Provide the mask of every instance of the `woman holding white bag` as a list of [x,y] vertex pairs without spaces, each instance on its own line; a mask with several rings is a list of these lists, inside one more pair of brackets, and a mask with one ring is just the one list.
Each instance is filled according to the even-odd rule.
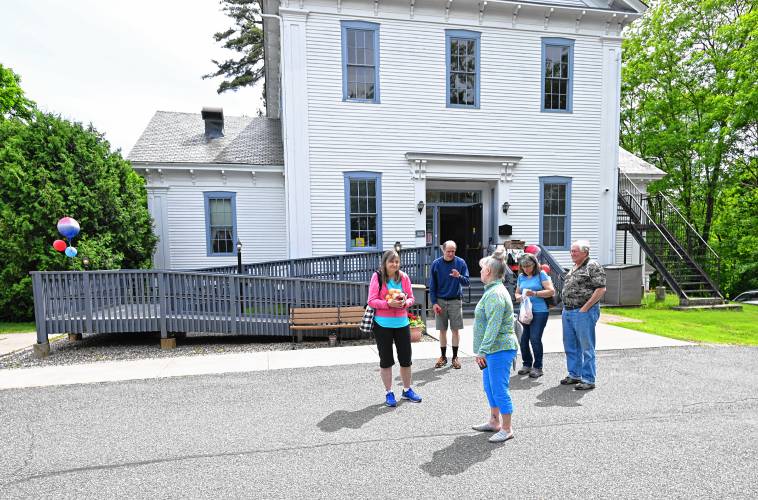
[[542,337],[548,318],[548,306],[545,299],[553,296],[555,292],[551,279],[540,267],[536,257],[530,253],[524,253],[519,261],[519,274],[515,291],[515,299],[521,303],[523,309],[529,308],[524,302],[529,302],[531,306],[531,322],[526,313],[523,319],[521,313],[519,320],[523,326],[523,332],[520,338],[520,344],[523,366],[518,371],[519,376],[528,374],[530,378],[540,378],[543,374],[543,354]]

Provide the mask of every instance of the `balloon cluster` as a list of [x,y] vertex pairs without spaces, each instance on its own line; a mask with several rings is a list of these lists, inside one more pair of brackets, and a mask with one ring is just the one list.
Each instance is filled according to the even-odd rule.
[[65,240],[58,239],[53,242],[53,248],[59,252],[64,252],[67,257],[72,258],[76,257],[78,252],[76,247],[70,245],[74,237],[76,237],[80,231],[79,223],[74,219],[70,217],[63,217],[58,221],[57,226],[58,231],[64,238],[68,240],[68,245]]

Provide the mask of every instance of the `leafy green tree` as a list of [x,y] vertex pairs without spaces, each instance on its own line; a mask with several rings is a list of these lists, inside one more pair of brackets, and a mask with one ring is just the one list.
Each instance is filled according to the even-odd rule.
[[720,209],[714,221],[715,249],[723,259],[722,284],[725,291],[732,297],[743,291],[754,289],[758,289],[758,159],[754,156],[738,164],[737,171],[732,180],[724,189],[720,199]]
[[0,120],[15,118],[27,120],[31,118],[34,107],[34,103],[25,97],[25,95],[20,85],[20,77],[11,70],[0,64]]
[[645,16],[631,26],[623,45],[621,140],[623,147],[655,163],[669,175],[649,188],[651,192],[664,191],[672,198],[684,215],[721,255],[724,267],[722,288],[728,293],[737,291],[746,283],[732,278],[731,273],[745,271],[753,264],[742,261],[750,256],[755,261],[755,229],[750,218],[755,222],[756,212],[745,200],[755,200],[755,183],[748,182],[750,169],[755,170],[758,130],[758,14],[755,0],[657,0]]
[[237,53],[238,57],[227,59],[223,61],[211,60],[218,67],[215,72],[203,76],[204,79],[210,78],[223,77],[223,81],[219,85],[217,92],[220,94],[230,90],[235,91],[241,88],[254,86],[264,75],[264,34],[261,24],[259,0],[221,0],[222,11],[234,20],[234,26],[222,32],[214,33],[215,42],[221,42],[223,48],[230,49]]
[[621,141],[625,148],[654,162],[669,174],[650,191],[665,190],[674,197],[685,215],[709,241],[719,198],[733,174],[735,164],[755,150],[756,131],[758,127],[758,64],[758,20],[755,1],[741,0],[658,0],[641,20],[632,25],[623,46],[625,63],[623,67]]
[[156,241],[152,229],[144,182],[118,152],[111,152],[109,143],[92,127],[70,122],[54,115],[35,111],[30,122],[14,119],[0,120],[0,233],[4,236],[0,248],[0,280],[4,285],[0,290],[0,318],[7,320],[26,320],[34,317],[30,270],[69,270],[82,268],[80,258],[70,259],[52,248],[52,242],[59,237],[55,224],[60,217],[71,216],[78,220],[83,230],[74,241],[80,257],[87,256],[91,262],[91,267],[101,269],[148,267]]

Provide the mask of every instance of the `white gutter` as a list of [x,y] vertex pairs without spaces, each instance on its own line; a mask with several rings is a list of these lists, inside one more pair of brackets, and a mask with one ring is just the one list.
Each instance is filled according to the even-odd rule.
[[627,16],[628,19],[636,19],[644,14],[640,12],[621,11],[608,9],[601,9],[589,7],[576,7],[565,5],[560,5],[531,1],[527,0],[523,1],[505,0],[487,0],[487,3],[509,5],[520,8],[527,5],[530,6],[541,7],[555,9],[555,11],[570,12],[576,13],[591,12],[602,14],[616,14],[616,16]]

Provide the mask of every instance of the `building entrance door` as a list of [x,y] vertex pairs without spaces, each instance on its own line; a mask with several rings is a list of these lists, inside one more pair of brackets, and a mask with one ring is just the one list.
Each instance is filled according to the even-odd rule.
[[482,256],[483,234],[482,235],[483,208],[478,191],[470,192],[429,191],[426,198],[431,200],[427,209],[427,244],[440,245],[446,241],[451,240],[456,242],[457,248],[456,255],[462,258],[466,261],[471,276],[478,277],[480,269],[478,263]]

